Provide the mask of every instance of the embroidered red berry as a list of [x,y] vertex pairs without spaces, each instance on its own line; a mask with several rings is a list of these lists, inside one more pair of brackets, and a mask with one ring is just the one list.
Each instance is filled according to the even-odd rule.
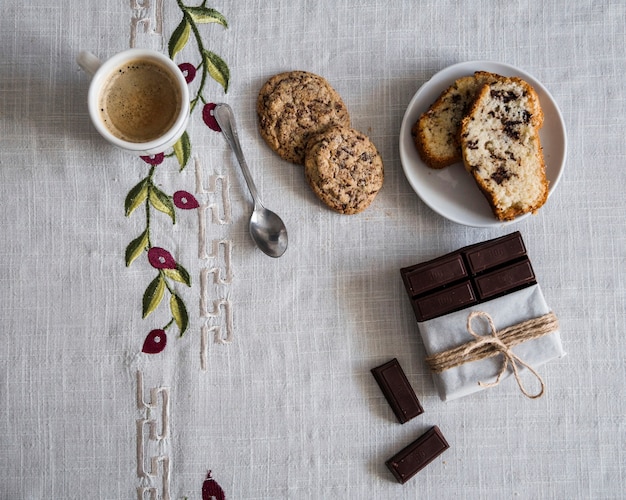
[[175,206],[181,209],[194,209],[199,207],[199,204],[195,197],[190,193],[182,190],[173,193],[173,201]]
[[203,108],[202,113],[202,117],[205,124],[211,129],[217,132],[221,132],[221,129],[216,120],[213,114],[213,111],[216,106],[216,103],[207,103]]
[[162,248],[158,247],[153,247],[148,250],[148,258],[149,262],[154,268],[159,269],[176,269],[176,261],[168,251]]
[[146,156],[141,156],[140,158],[145,162],[151,165],[158,165],[162,163],[164,159],[164,153],[158,153],[158,154]]
[[202,500],[225,500],[225,494],[223,490],[220,486],[211,476],[211,471],[208,471],[207,478],[203,483],[202,490]]
[[183,74],[187,83],[191,83],[194,79],[196,75],[196,69],[192,64],[185,62],[186,63],[182,63],[178,66],[180,70]]
[[145,340],[143,345],[142,352],[149,354],[157,354],[161,352],[166,347],[167,339],[166,332],[161,329],[153,329],[148,335]]

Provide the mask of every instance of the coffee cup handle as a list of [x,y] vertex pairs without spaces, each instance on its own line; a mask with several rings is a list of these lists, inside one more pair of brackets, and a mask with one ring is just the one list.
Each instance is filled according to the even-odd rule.
[[82,51],[76,56],[76,61],[81,68],[92,78],[102,63],[95,55],[90,52],[86,51]]

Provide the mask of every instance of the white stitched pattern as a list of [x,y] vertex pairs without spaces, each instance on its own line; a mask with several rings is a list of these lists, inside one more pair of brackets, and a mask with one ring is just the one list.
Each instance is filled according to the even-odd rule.
[[[224,298],[229,292],[227,287],[232,284],[233,277],[232,254],[232,243],[230,239],[216,237],[207,242],[207,225],[211,223],[218,228],[232,223],[231,206],[228,175],[210,174],[205,185],[202,164],[199,158],[194,158],[195,170],[196,194],[201,200],[198,210],[198,258],[207,264],[200,269],[200,317],[205,319],[200,336],[200,367],[202,371],[207,371],[207,363],[209,335],[212,334],[214,343],[225,344],[232,342],[233,334],[233,322],[232,303],[228,298]],[[213,275],[213,279],[209,281],[209,275]],[[217,296],[222,298],[216,299],[211,297]]]
[[[204,310],[202,317],[207,318],[205,322],[205,326],[208,325],[209,320],[217,319],[218,325],[216,325],[210,330],[215,332],[215,343],[229,343],[232,341],[233,333],[233,317],[231,300],[226,299],[218,299],[213,301],[213,311]],[[225,331],[225,335],[221,336],[223,329]]]
[[212,252],[207,258],[215,259],[215,266],[211,268],[205,268],[201,270],[201,280],[205,282],[205,285],[203,289],[206,289],[206,282],[208,274],[213,274],[214,277],[213,282],[217,284],[231,284],[233,275],[231,263],[232,244],[230,240],[212,240]]
[[[169,457],[164,456],[151,457],[150,477],[159,477],[159,464],[162,464],[162,471],[161,500],[170,500],[169,486],[170,478],[170,464]],[[156,500],[160,499],[158,495],[159,491],[157,487],[145,487],[141,486],[137,488],[138,500],[145,500],[146,493],[150,495],[148,500]]]
[[133,48],[137,46],[137,35],[142,32],[145,34],[163,36],[163,0],[130,0],[130,7],[132,11],[130,29],[130,47]]
[[227,344],[232,342],[233,336],[233,314],[231,301],[227,299],[219,299],[213,301],[213,311],[205,310],[201,311],[201,317],[206,318],[201,330],[201,350],[200,354],[201,366],[201,371],[206,371],[207,367],[208,341],[209,333],[213,333],[214,343],[221,344]]
[[[164,452],[167,447],[165,441],[169,434],[169,387],[154,387],[150,389],[148,402],[144,397],[144,389],[143,372],[138,370],[136,375],[137,383],[136,395],[137,409],[143,412],[142,418],[136,419],[137,443],[137,476],[144,482],[149,482],[150,486],[140,486],[137,490],[139,499],[145,499],[146,492],[150,495],[149,499],[158,498],[158,488],[152,484],[161,477],[161,500],[169,500],[170,464],[170,457]],[[146,466],[149,459],[149,467]]]
[[[211,221],[216,224],[224,225],[232,222],[231,208],[229,188],[230,184],[229,177],[225,175],[213,174],[208,177],[208,186],[204,185],[202,177],[203,176],[202,167],[199,159],[195,156],[194,160],[195,166],[196,194],[201,195],[213,195],[221,203],[215,202],[208,204],[204,204],[204,209],[209,209],[211,213]],[[221,205],[221,213],[218,205]]]

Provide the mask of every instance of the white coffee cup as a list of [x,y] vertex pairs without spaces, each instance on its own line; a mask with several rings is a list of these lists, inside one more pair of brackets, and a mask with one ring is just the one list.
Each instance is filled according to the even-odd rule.
[[[115,55],[103,62],[90,52],[82,51],[77,56],[77,63],[91,78],[88,96],[88,106],[90,117],[96,129],[109,143],[132,154],[149,155],[160,153],[175,144],[185,131],[190,113],[189,90],[183,74],[174,62],[166,56],[156,51],[144,49],[129,49]],[[133,108],[132,103],[139,98],[135,90],[125,93],[124,87],[136,89],[137,85],[124,85],[124,81],[118,78],[118,74],[129,74],[134,71],[135,84],[143,78],[145,82],[145,95],[152,91],[150,97],[140,97],[141,104]]]

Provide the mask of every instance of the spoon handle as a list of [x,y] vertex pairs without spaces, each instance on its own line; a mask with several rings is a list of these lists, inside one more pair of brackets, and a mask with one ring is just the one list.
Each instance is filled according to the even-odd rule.
[[262,205],[260,201],[258,193],[245,159],[238,137],[234,115],[230,105],[223,103],[216,105],[213,111],[214,117],[221,129],[223,135],[234,152],[240,166],[247,185],[255,205]]

